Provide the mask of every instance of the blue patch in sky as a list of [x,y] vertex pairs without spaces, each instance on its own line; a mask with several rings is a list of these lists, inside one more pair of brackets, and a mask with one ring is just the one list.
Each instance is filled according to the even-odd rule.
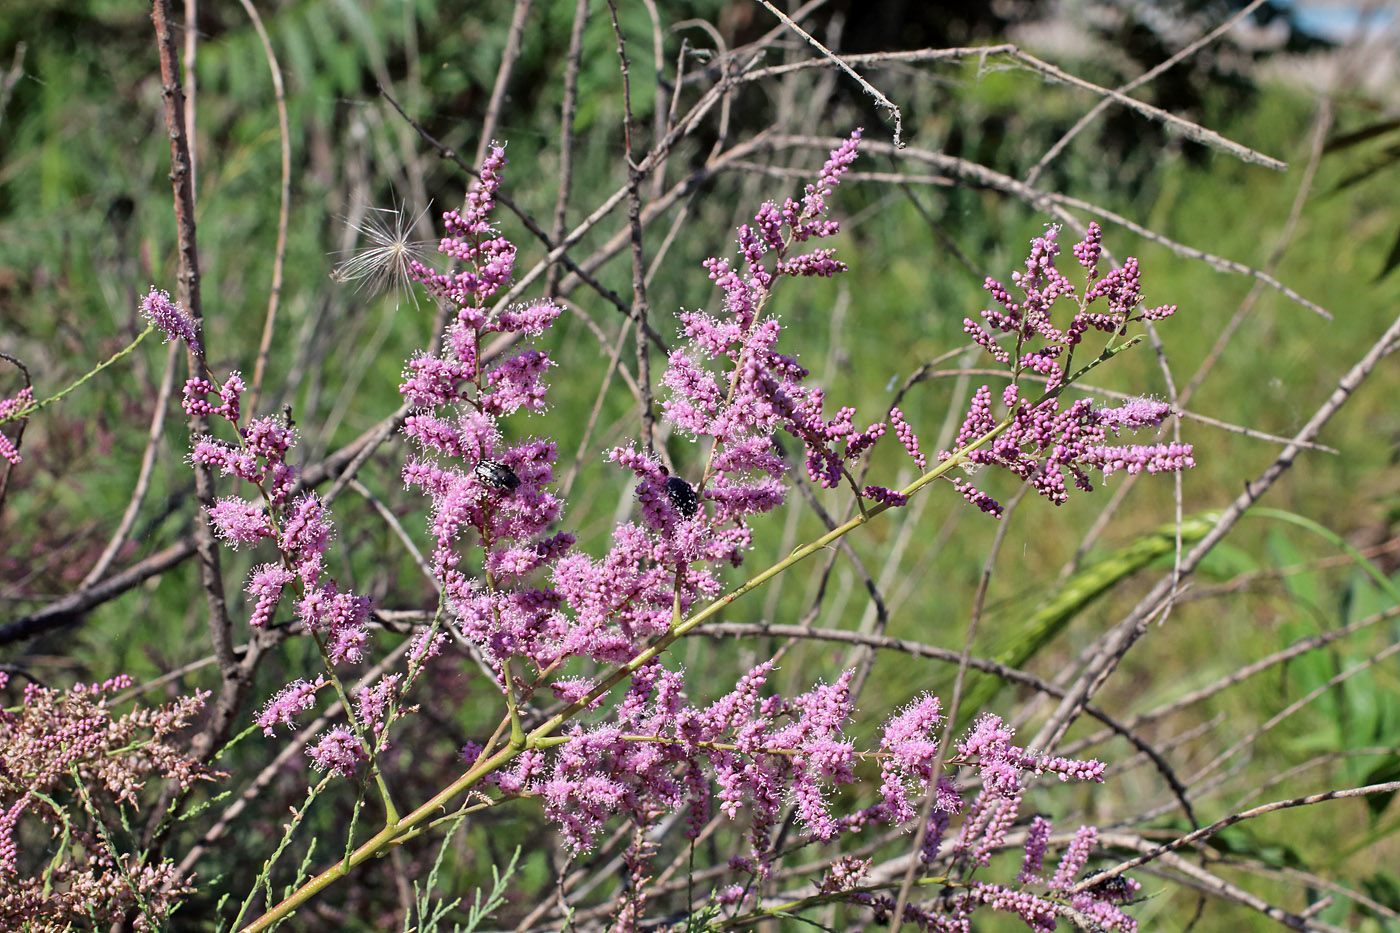
[[1373,5],[1368,11],[1366,3],[1353,5],[1305,0],[1297,0],[1291,3],[1285,2],[1278,5],[1292,9],[1296,21],[1302,29],[1314,35],[1334,41],[1347,41],[1356,36],[1359,26],[1367,37],[1394,26],[1396,11],[1387,5]]

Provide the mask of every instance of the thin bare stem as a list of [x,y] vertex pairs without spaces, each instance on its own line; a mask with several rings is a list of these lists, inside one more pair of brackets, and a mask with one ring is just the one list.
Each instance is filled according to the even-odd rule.
[[179,344],[172,342],[167,347],[166,362],[148,430],[147,440],[133,491],[119,524],[98,559],[79,584],[80,590],[89,588],[104,576],[133,528],[149,486],[174,384]]
[[[553,225],[549,238],[549,242],[558,242],[563,239],[567,228],[568,203],[572,181],[575,140],[574,135],[574,123],[577,110],[578,84],[581,63],[583,34],[588,14],[588,0],[577,0],[564,73],[559,137],[560,173]],[[557,297],[561,268],[557,265],[550,268],[546,283],[546,296]]]
[[[170,140],[174,209],[177,231],[179,270],[177,275],[179,299],[197,323],[202,321],[193,193],[189,156],[190,149],[184,122],[184,96],[180,81],[169,0],[154,0],[153,15],[160,63],[166,127]],[[246,694],[250,682],[235,657],[229,616],[223,587],[219,548],[208,522],[196,520],[193,533],[209,615],[208,624],[223,683],[210,720],[192,744],[199,758],[206,760],[229,733],[234,717]],[[208,465],[194,466],[197,502],[202,509],[214,505],[213,471]],[[195,347],[187,347],[190,372],[198,371],[203,365],[202,351]],[[203,434],[209,431],[206,417],[190,416],[190,433]]]
[[1163,845],[1156,846],[1143,854],[1086,877],[1071,888],[1069,894],[1078,893],[1094,886],[1110,876],[1117,875],[1154,860],[1163,855],[1207,838],[1230,826],[1268,813],[1335,800],[1361,798],[1372,795],[1393,793],[1400,789],[1400,780],[1348,789],[1343,789],[1272,802],[1233,814]]
[[531,7],[531,0],[516,0],[505,47],[502,51],[492,92],[482,123],[474,165],[482,164],[490,150],[514,67],[521,53],[523,34]]
[[[1264,4],[1267,0],[1250,0],[1252,1],[1218,26],[1146,72],[1116,89],[1115,95],[1125,95],[1154,79],[1222,36]],[[1114,97],[1104,96],[1078,121],[1055,142],[1028,172],[1024,180],[1027,184],[1034,185],[1043,171],[1068,145],[1083,130],[1116,101]]]
[[799,25],[790,17],[767,0],[757,0],[761,5],[824,56],[826,60],[849,76],[875,101],[876,105],[890,115],[894,123],[892,138],[893,145],[897,148],[902,148],[904,144],[902,138],[902,111],[881,92],[855,71],[848,61],[828,48]]
[[272,277],[263,329],[246,405],[247,411],[256,415],[282,293],[291,197],[291,141],[285,91],[280,65],[268,34],[256,8],[250,0],[239,0],[252,22],[261,42],[271,75],[277,109],[280,143],[281,169],[280,202],[276,242],[273,259]]
[[643,446],[648,453],[655,453],[654,431],[655,427],[648,349],[646,339],[648,308],[645,277],[645,261],[642,236],[640,187],[644,176],[634,158],[633,139],[633,120],[630,85],[630,68],[625,39],[618,20],[615,0],[607,0],[621,67],[624,110],[623,116],[624,150],[628,171],[627,199],[632,261],[632,278],[633,290],[632,317],[636,327],[637,384],[641,394],[639,406]]

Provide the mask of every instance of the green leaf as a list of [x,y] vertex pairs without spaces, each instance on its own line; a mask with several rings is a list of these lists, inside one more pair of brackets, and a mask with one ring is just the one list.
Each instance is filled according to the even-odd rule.
[[[1272,530],[1268,535],[1266,547],[1275,568],[1280,570],[1290,567],[1305,565],[1309,560],[1289,538],[1277,530]],[[1312,571],[1303,573],[1289,573],[1281,579],[1285,588],[1294,599],[1314,607],[1321,605],[1318,575]]]
[[[1168,523],[1075,574],[992,655],[996,661],[1011,667],[1020,668],[1066,628],[1073,619],[1102,596],[1164,555],[1170,555],[1176,549],[1176,525]],[[960,708],[958,718],[963,723],[970,721],[1002,687],[1004,681],[987,675],[974,682]],[[1181,538],[1183,547],[1188,547],[1203,538],[1218,518],[1219,512],[1207,511],[1185,518],[1182,523]]]
[[1398,266],[1400,266],[1400,230],[1398,230],[1394,241],[1388,254],[1382,265],[1381,269],[1376,276],[1376,280],[1378,281],[1386,276]]
[[[1366,772],[1362,780],[1362,786],[1400,780],[1400,754],[1393,752],[1384,757]],[[1395,796],[1394,792],[1382,794],[1370,794],[1364,798],[1367,808],[1373,819],[1377,819],[1388,807]]]
[[1289,523],[1313,532],[1331,543],[1346,554],[1380,587],[1397,602],[1400,602],[1400,588],[1387,577],[1369,560],[1348,542],[1335,532],[1314,520],[1301,515],[1283,510],[1268,508],[1256,508],[1245,514],[1258,518],[1270,518]]
[[1400,128],[1400,119],[1394,118],[1389,118],[1334,137],[1328,140],[1324,147],[1324,153],[1329,153],[1341,151],[1387,134]]

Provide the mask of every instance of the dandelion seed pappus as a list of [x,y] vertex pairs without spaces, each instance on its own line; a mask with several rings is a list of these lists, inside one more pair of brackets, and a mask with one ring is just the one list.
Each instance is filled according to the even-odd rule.
[[507,465],[499,461],[483,459],[474,467],[473,475],[484,485],[491,488],[508,492],[514,491],[520,484],[520,480],[514,471]]
[[425,207],[415,215],[410,215],[401,205],[390,208],[367,207],[357,211],[358,219],[346,218],[346,222],[363,244],[349,250],[331,271],[330,278],[339,284],[356,283],[356,291],[363,289],[369,294],[392,292],[416,301],[413,285],[413,264],[423,258],[432,242],[414,240],[413,232],[429,209]]

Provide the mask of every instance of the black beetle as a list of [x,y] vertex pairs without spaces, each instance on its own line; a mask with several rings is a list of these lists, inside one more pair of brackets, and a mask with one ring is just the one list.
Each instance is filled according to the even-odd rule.
[[693,517],[699,509],[699,500],[692,486],[685,480],[677,476],[672,476],[666,479],[665,487],[668,497],[673,507],[684,517],[688,519]]
[[507,465],[496,460],[482,459],[475,467],[473,472],[478,481],[488,487],[509,492],[515,490],[520,484],[520,480],[514,471]]
[[1091,886],[1089,890],[1092,894],[1111,902],[1125,903],[1131,900],[1134,893],[1134,889],[1128,880],[1121,875],[1112,875]]

